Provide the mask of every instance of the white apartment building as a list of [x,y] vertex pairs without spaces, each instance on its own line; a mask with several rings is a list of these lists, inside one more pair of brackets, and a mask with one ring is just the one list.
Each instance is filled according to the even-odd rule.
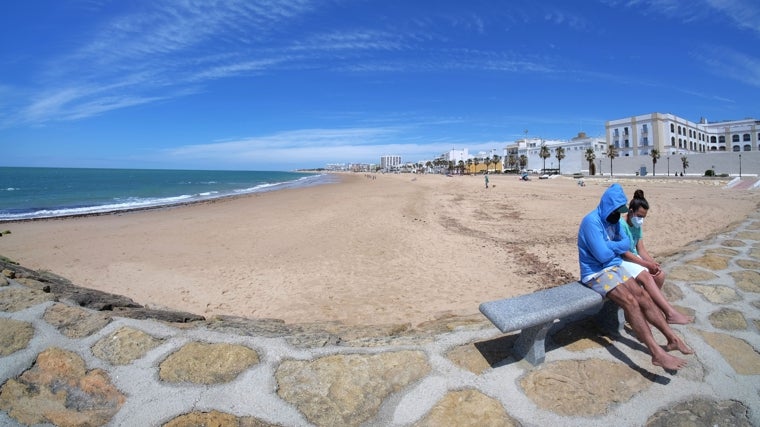
[[454,162],[454,164],[458,164],[459,161],[466,162],[470,157],[468,153],[468,149],[459,149],[461,150],[453,149],[447,152],[438,157],[444,160]]
[[386,155],[380,157],[380,168],[387,171],[391,170],[398,169],[402,162],[401,160],[401,156],[397,155]]
[[652,149],[657,149],[661,155],[682,155],[694,153],[760,151],[760,120],[750,118],[741,120],[722,121],[710,123],[703,117],[698,124],[671,114],[652,113],[605,122],[606,144],[615,146],[620,157],[649,155]]
[[[517,160],[523,155],[527,157],[527,163],[524,169],[536,171],[544,170],[544,163],[547,169],[561,169],[561,173],[589,172],[589,166],[586,156],[587,149],[592,149],[596,159],[602,158],[607,146],[604,139],[595,137],[589,137],[582,131],[577,136],[569,140],[546,140],[538,138],[528,138],[516,141],[505,148],[504,163],[507,169],[511,168],[510,163],[510,156]],[[549,149],[550,156],[544,160],[539,156],[543,144]],[[556,156],[558,146],[563,148],[565,156],[560,162]]]

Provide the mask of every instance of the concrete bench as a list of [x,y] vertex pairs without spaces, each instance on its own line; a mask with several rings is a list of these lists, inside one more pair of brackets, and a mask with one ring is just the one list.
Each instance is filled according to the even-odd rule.
[[542,364],[545,359],[545,338],[556,320],[568,320],[593,315],[600,327],[614,336],[620,336],[625,322],[623,312],[618,305],[609,300],[605,300],[597,293],[578,282],[572,282],[556,287],[538,291],[534,293],[480,304],[480,311],[500,330],[505,333],[522,330],[513,348],[513,354],[519,359],[524,359],[534,365]]

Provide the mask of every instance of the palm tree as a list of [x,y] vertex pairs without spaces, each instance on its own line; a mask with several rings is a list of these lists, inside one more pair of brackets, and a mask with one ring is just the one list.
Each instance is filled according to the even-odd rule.
[[613,165],[612,163],[613,159],[617,157],[618,155],[617,149],[612,145],[610,144],[608,147],[608,149],[605,153],[606,156],[610,158],[610,176],[613,176]]
[[652,156],[653,168],[653,176],[656,176],[656,165],[657,161],[660,157],[660,151],[656,149],[652,149],[650,153],[651,158]]
[[527,156],[523,154],[524,155],[520,155],[519,160],[519,165],[521,169],[523,169],[527,166],[528,162],[528,158]]
[[425,165],[426,167],[426,173],[432,168],[433,164],[431,161],[427,161]]
[[689,165],[689,160],[688,162],[687,156],[683,155],[681,156],[682,168],[682,173],[686,173],[685,172]]
[[565,158],[565,149],[561,146],[556,148],[555,153],[555,157],[557,158],[558,162],[558,169],[560,176],[561,174],[561,160]]
[[507,161],[510,169],[514,169],[517,165],[518,161],[516,155],[514,154],[509,154]]
[[490,157],[486,157],[484,158],[484,162],[486,165],[486,170],[485,172],[487,173],[491,163],[492,163],[492,159]]
[[471,158],[469,159],[468,159],[466,163],[467,163],[468,174],[471,173],[471,167],[473,163],[473,159]]
[[457,167],[459,170],[460,175],[463,175],[464,173],[464,162],[463,160],[459,160],[457,164]]
[[496,165],[500,164],[501,158],[499,155],[494,154],[492,160],[493,165],[494,163],[494,172],[496,172]]
[[539,153],[539,155],[543,160],[543,171],[545,171],[545,163],[546,159],[550,157],[551,155],[549,148],[542,142]]
[[478,171],[478,166],[480,162],[480,159],[476,157],[472,160],[474,160],[475,170],[474,172],[477,173]]
[[589,165],[589,175],[595,175],[595,166],[594,162],[595,158],[596,158],[595,153],[593,148],[587,148],[585,152],[585,158],[587,161]]

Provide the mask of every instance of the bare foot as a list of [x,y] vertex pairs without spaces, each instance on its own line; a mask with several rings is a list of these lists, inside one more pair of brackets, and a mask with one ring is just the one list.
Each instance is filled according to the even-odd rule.
[[686,324],[694,322],[694,317],[685,315],[675,310],[666,316],[667,323],[672,324]]
[[668,342],[665,348],[668,351],[678,350],[683,354],[693,354],[694,350],[692,349],[684,342],[679,338],[677,338],[673,341]]
[[652,356],[652,364],[658,366],[662,367],[668,370],[677,370],[686,366],[687,365],[687,361],[671,355],[667,353],[663,353],[661,356]]

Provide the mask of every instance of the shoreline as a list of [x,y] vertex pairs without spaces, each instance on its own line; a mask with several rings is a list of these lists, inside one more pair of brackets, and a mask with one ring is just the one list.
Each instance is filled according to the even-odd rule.
[[[523,294],[578,279],[575,237],[580,219],[598,203],[598,198],[612,180],[588,178],[584,188],[568,177],[522,183],[511,175],[491,175],[492,189],[484,189],[482,176],[453,177],[403,174],[378,174],[373,181],[360,174],[333,174],[341,179],[339,183],[242,195],[162,208],[82,217],[42,219],[9,223],[12,233],[0,238],[0,254],[34,270],[46,270],[71,280],[75,285],[126,296],[149,308],[185,311],[208,317],[219,315],[281,319],[287,323],[340,322],[347,325],[420,324],[443,317],[477,315],[480,302]],[[628,195],[641,186],[653,207],[644,232],[650,253],[667,259],[745,219],[758,206],[759,196],[748,190],[726,190],[715,181],[709,183],[689,181],[647,182],[616,177]]]
[[[306,180],[302,178],[286,181],[280,181],[272,183],[260,184],[252,188],[242,188],[231,190],[225,190],[222,194],[213,196],[206,194],[197,194],[193,195],[181,194],[161,198],[162,202],[148,203],[126,207],[114,207],[110,204],[103,204],[79,207],[60,207],[45,208],[54,212],[70,211],[76,209],[89,209],[84,212],[67,213],[44,216],[31,216],[16,218],[0,218],[0,224],[8,224],[18,222],[85,217],[125,213],[148,210],[154,210],[178,207],[239,197],[255,194],[294,188],[306,188],[318,185],[334,184],[334,177],[327,173],[322,173],[299,171],[290,171],[287,173],[306,175],[314,180]],[[35,215],[40,211],[35,211],[18,215]],[[187,198],[187,200],[179,201],[169,201],[175,198]]]

